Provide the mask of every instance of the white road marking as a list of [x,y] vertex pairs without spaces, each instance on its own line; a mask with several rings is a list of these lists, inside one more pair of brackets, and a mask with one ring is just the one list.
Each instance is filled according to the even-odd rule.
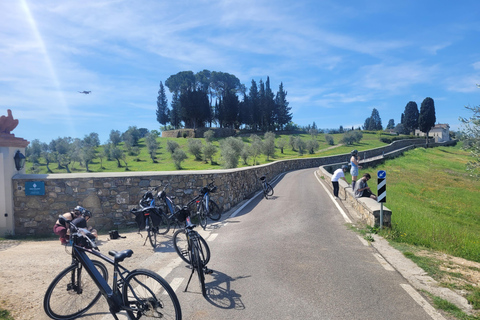
[[156,273],[160,275],[161,277],[166,278],[167,275],[175,268],[180,265],[183,260],[179,257],[175,258],[177,259],[174,259],[166,266],[157,271]]
[[325,190],[327,194],[334,203],[337,208],[341,214],[344,218],[347,223],[352,223],[352,221],[350,219],[339,205],[338,203],[331,194],[330,192],[321,181],[319,177],[317,175],[317,171],[315,171],[314,174],[319,183]]
[[434,309],[420,294],[411,286],[407,284],[401,284],[401,287],[419,304],[427,313],[432,319],[437,320],[446,320],[443,316]]
[[210,234],[207,238],[206,240],[210,242],[215,240],[215,239],[218,235],[218,233],[212,233],[214,234]]
[[363,245],[368,247],[369,246],[369,242],[363,238],[361,236],[357,235],[358,239],[362,242]]
[[381,255],[377,253],[373,253],[373,254],[375,257],[380,263],[387,271],[395,271],[395,270]]
[[[178,288],[182,283],[184,279],[185,278],[175,278],[171,281],[170,285],[174,292],[175,290],[175,293]],[[166,295],[166,292],[165,293]]]

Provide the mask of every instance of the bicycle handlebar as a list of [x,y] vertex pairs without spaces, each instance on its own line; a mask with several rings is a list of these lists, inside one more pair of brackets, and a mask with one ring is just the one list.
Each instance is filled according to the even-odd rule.
[[[62,215],[59,216],[59,221],[62,226],[67,227],[67,223],[69,223],[69,227],[72,232],[73,230],[72,236],[78,236],[84,238],[91,247],[92,248],[98,251],[100,251],[100,250],[96,244],[96,243],[92,241],[88,235],[93,233],[88,230],[84,228],[80,228],[75,225],[72,221],[69,221]],[[75,245],[79,245],[76,242]]]

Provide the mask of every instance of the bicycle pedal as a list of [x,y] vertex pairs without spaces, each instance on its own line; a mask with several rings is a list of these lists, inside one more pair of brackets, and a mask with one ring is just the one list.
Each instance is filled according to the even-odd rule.
[[211,269],[205,268],[204,273],[205,274],[212,274],[213,272],[213,270]]

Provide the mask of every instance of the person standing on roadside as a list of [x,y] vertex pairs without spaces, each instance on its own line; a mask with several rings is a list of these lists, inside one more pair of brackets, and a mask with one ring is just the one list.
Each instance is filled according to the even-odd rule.
[[359,168],[361,168],[358,161],[359,157],[358,156],[358,152],[355,148],[351,153],[350,163],[351,165],[350,173],[352,177],[352,189],[354,190],[357,179],[359,172]]
[[348,169],[348,167],[347,165],[343,165],[342,167],[336,170],[335,171],[332,176],[332,179],[331,179],[333,187],[333,191],[335,198],[338,198],[339,188],[339,179],[343,179],[348,184],[345,177],[345,173]]

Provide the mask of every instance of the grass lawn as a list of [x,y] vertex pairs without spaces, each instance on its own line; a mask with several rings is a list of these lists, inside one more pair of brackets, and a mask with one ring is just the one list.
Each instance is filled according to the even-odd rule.
[[[188,139],[184,138],[157,138],[159,145],[159,149],[157,150],[155,162],[151,160],[143,138],[139,142],[139,146],[140,154],[136,156],[126,155],[127,167],[121,159],[119,168],[117,160],[98,159],[94,159],[89,165],[90,172],[110,172],[133,171],[173,171],[177,170],[172,159],[170,154],[167,149],[167,140],[173,140],[178,143],[188,156],[186,160],[182,162],[182,170],[207,170],[222,169],[223,162],[221,158],[220,147],[220,143],[222,139],[216,139],[212,142],[217,148],[217,152],[213,158],[213,164],[202,160],[195,160],[194,156],[188,152]],[[363,150],[375,148],[387,145],[379,140],[380,135],[373,133],[364,133],[363,138],[360,142],[352,146],[338,145],[344,134],[333,134],[335,146],[333,147],[326,142],[324,134],[318,134],[315,138],[319,144],[319,149],[313,154],[308,154],[300,155],[287,144],[282,154],[280,149],[276,148],[275,156],[267,160],[263,154],[255,159],[257,165],[279,160],[307,157],[319,157],[345,153],[349,153],[352,149]],[[77,162],[70,164],[70,172],[86,172],[86,167]],[[67,173],[66,169],[62,168],[59,169],[57,163],[51,163],[49,166],[53,173]],[[38,173],[47,173],[46,163],[44,159],[40,159],[39,168]],[[253,159],[250,157],[245,165],[241,159],[238,167],[253,166]],[[277,135],[276,140],[277,144],[280,139],[285,139],[289,141],[291,135]],[[26,173],[31,173],[32,163],[27,161],[26,168]],[[300,135],[300,137],[305,140],[313,139],[310,135],[306,134]],[[97,155],[102,154],[103,146],[97,147]],[[250,137],[241,137],[245,143],[250,143]],[[205,145],[204,138],[199,139]],[[123,142],[119,146],[123,148]]]
[[418,148],[407,152],[401,157],[392,160],[388,160],[382,165],[372,168],[361,169],[359,176],[366,172],[371,174],[370,186],[376,194],[376,171],[381,170],[387,171],[387,207],[392,210],[392,230],[386,229],[384,236],[398,242],[421,246],[446,253],[472,261],[480,262],[480,181],[466,173],[465,166],[470,157],[468,152],[463,151],[459,145],[455,147],[440,147],[428,149]]

